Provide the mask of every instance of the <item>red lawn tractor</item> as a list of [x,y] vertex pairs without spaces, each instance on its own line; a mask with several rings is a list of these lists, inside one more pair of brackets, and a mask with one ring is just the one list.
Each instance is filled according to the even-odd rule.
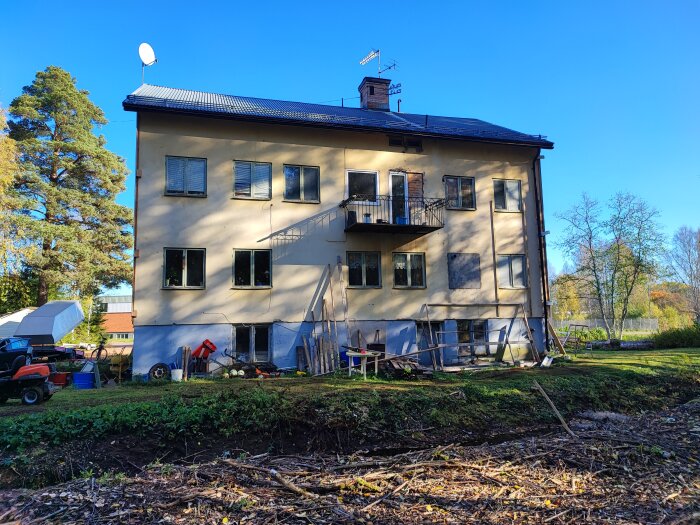
[[53,365],[41,363],[13,367],[8,370],[0,372],[0,404],[4,403],[10,398],[19,398],[26,405],[36,405],[50,399],[57,389],[53,382],[50,379]]

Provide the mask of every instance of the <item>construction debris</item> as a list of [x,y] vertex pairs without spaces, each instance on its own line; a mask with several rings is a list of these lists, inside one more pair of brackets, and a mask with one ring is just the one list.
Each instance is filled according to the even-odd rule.
[[700,405],[697,401],[660,414],[648,414],[623,420],[608,418],[599,421],[571,422],[578,435],[578,440],[563,432],[524,438],[494,445],[464,446],[453,444],[386,455],[361,451],[351,455],[270,456],[266,454],[250,457],[238,454],[202,464],[152,464],[131,478],[122,474],[77,480],[45,489],[6,491],[0,501],[0,522],[89,524],[192,523],[278,523],[299,524],[360,523],[371,524],[462,523],[511,524],[646,523],[683,524],[697,523],[700,516],[700,466],[697,452],[700,441]]

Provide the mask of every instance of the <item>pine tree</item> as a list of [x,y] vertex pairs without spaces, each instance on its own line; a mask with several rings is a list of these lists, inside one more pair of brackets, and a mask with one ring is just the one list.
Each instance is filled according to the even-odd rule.
[[95,128],[107,123],[102,110],[91,102],[87,91],[76,88],[76,79],[60,67],[50,66],[46,70],[38,72],[32,84],[23,88],[23,93],[12,101],[9,112],[13,118],[9,123],[10,137],[16,141],[20,156],[21,170],[15,179],[14,188],[21,199],[20,222],[27,240],[37,248],[26,260],[25,265],[38,279],[37,305],[42,305],[48,300],[49,290],[57,288],[85,297],[95,295],[101,287],[114,287],[129,280],[131,273],[129,250],[132,246],[132,211],[114,202],[116,195],[124,190],[127,171],[124,160],[107,149],[105,136],[95,134]]

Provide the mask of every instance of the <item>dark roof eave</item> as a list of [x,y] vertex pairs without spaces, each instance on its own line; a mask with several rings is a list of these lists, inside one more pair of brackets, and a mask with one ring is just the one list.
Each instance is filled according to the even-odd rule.
[[555,143],[543,139],[530,141],[518,141],[494,138],[443,134],[429,131],[395,130],[387,130],[386,128],[369,126],[354,126],[339,124],[327,124],[280,118],[271,118],[258,116],[234,115],[217,112],[200,110],[187,110],[179,108],[164,108],[160,106],[153,106],[131,103],[126,100],[122,104],[125,111],[144,111],[205,117],[252,122],[291,125],[327,129],[337,129],[358,132],[377,132],[385,134],[392,134],[438,138],[453,140],[525,147],[533,147],[547,149],[553,149]]

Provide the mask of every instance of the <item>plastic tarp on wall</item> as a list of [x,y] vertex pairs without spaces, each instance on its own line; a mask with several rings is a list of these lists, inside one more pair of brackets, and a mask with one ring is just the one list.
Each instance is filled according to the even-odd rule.
[[84,320],[84,315],[79,301],[50,301],[25,317],[20,324],[15,332],[15,337],[24,337],[30,339],[30,344],[37,345],[43,344],[48,345],[56,344]]

